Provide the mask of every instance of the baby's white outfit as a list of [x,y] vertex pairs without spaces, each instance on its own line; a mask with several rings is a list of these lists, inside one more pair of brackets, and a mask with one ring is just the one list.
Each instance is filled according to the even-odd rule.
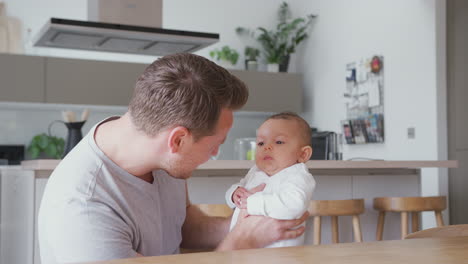
[[[239,187],[243,187],[248,190],[253,188],[262,183],[266,184],[264,190],[251,195],[247,200],[247,211],[249,215],[259,215],[268,216],[272,218],[288,220],[300,218],[308,208],[316,184],[313,177],[308,170],[304,163],[298,163],[282,170],[270,177],[256,166],[252,167],[244,178],[237,184],[232,185],[226,193],[226,202],[232,208],[236,207],[231,222],[230,229],[231,231],[237,223],[240,210],[236,206],[232,200],[233,192]],[[294,239],[278,241],[267,247],[277,247],[298,246],[304,244],[304,235]]]

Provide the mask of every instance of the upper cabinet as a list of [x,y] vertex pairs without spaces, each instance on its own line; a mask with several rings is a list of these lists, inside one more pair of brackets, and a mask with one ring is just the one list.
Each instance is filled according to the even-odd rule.
[[246,83],[249,89],[249,98],[245,106],[240,110],[247,111],[272,112],[290,111],[301,112],[302,110],[302,93],[303,89],[302,78],[300,74],[282,73],[275,73],[252,71],[248,71],[230,70],[230,72]]
[[5,54],[0,54],[0,101],[23,102],[44,102],[45,100],[44,96],[45,78],[44,69],[45,59],[41,57]]
[[[100,61],[32,56],[0,54],[0,101],[33,102],[38,102],[68,104],[114,105],[124,106],[128,105],[137,79],[148,65],[146,64]],[[247,104],[240,110],[245,111],[272,112],[289,111],[302,112],[302,104],[303,83],[301,74],[281,73],[273,73],[252,71],[230,70],[230,72],[245,82],[249,89],[249,98]]]
[[96,61],[71,59],[53,58],[47,58],[46,67],[46,78],[47,82],[46,89],[46,102],[51,103],[80,104],[105,105],[127,105],[131,97],[136,80],[144,70],[146,65],[142,64]]

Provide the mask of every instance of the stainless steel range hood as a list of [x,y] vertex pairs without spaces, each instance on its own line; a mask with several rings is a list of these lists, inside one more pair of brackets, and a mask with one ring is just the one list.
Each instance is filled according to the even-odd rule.
[[34,46],[87,50],[138,54],[145,55],[163,56],[169,54],[184,52],[193,52],[219,41],[219,34],[166,29],[150,27],[99,22],[95,22],[72,20],[56,18],[51,18],[49,22],[44,26],[35,42]]

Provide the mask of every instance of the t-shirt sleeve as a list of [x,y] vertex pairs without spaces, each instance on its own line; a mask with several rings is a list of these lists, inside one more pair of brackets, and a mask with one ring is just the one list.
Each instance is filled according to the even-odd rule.
[[102,203],[82,200],[74,200],[69,202],[65,205],[67,210],[61,210],[67,214],[59,215],[47,224],[49,243],[56,253],[57,263],[84,262],[136,257],[137,253],[133,248],[132,243],[133,237],[130,226],[126,223],[108,206]]
[[281,191],[273,193],[258,192],[250,196],[247,200],[247,210],[250,215],[263,215],[278,219],[296,219],[301,217],[302,215],[308,208],[315,185],[315,181],[309,173],[300,173],[302,174],[291,175],[283,182],[281,182]]

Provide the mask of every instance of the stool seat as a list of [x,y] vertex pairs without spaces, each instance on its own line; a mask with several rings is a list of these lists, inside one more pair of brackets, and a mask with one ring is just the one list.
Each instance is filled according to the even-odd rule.
[[374,209],[381,211],[404,212],[411,212],[434,211],[441,211],[446,209],[446,196],[434,196],[432,197],[382,197],[374,198]]
[[382,240],[383,234],[384,221],[386,212],[399,212],[401,215],[401,238],[404,239],[408,234],[408,213],[411,213],[412,217],[411,223],[412,225],[412,232],[415,232],[419,230],[419,213],[425,211],[434,211],[437,223],[437,226],[444,226],[441,212],[446,208],[446,196],[432,196],[430,197],[380,197],[374,198],[373,205],[375,210],[379,211],[379,215],[377,227],[376,238],[378,240]]
[[364,199],[350,199],[348,200],[316,200],[311,202],[309,206],[309,212],[311,216],[339,216],[354,215],[358,215],[364,213]]
[[362,242],[362,235],[360,225],[359,215],[364,212],[364,199],[351,199],[347,200],[317,200],[311,201],[308,210],[310,214],[314,219],[314,238],[313,242],[315,246],[321,243],[321,216],[331,216],[332,234],[332,243],[339,243],[338,224],[338,216],[352,216],[353,228],[355,240],[357,242]]

